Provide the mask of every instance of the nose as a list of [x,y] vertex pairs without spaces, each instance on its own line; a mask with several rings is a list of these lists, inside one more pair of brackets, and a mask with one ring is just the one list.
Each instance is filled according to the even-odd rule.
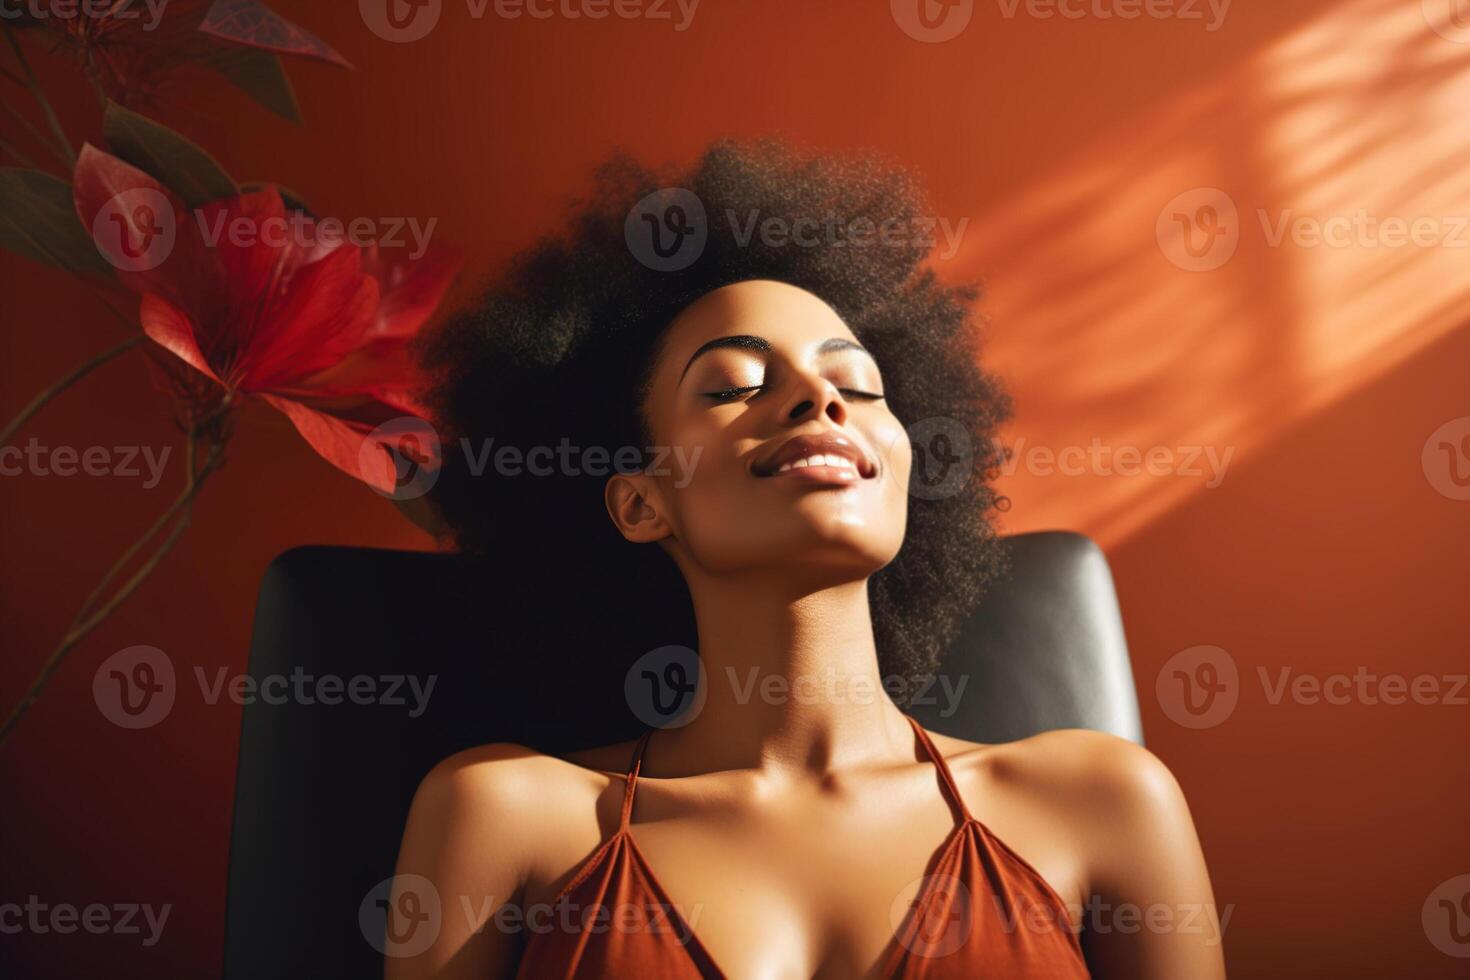
[[824,416],[840,425],[847,421],[847,406],[837,388],[829,380],[814,373],[802,372],[783,406],[781,417],[786,423],[793,425],[814,418]]

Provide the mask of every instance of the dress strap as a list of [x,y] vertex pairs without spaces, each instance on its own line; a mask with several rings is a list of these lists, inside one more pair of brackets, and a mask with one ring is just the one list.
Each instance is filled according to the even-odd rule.
[[629,825],[634,798],[636,783],[644,753],[648,742],[655,729],[649,728],[639,739],[635,747],[634,754],[630,767],[625,777],[625,791],[620,820],[620,831],[626,831]]
[[944,757],[936,748],[928,734],[913,716],[906,716],[914,729],[917,739],[936,768],[946,795],[952,806],[958,810],[962,822],[969,822],[974,819],[957,788],[954,778]]

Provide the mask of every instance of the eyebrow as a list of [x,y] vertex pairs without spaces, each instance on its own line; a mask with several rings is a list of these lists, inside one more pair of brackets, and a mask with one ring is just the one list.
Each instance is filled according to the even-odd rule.
[[[765,353],[771,351],[771,344],[764,338],[753,335],[731,335],[706,342],[691,355],[680,377],[681,382],[696,360],[703,355],[717,349],[732,348],[757,351]],[[818,347],[816,353],[822,355],[842,350],[856,350],[872,356],[862,345],[845,338],[831,338],[822,342]]]

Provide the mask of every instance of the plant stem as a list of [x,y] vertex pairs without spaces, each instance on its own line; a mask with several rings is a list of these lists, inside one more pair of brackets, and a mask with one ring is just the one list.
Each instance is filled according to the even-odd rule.
[[[47,149],[65,168],[69,169],[67,160],[56,148],[47,136],[40,131],[28,118],[8,101],[0,102],[4,108],[35,140]],[[40,171],[39,165],[33,168]]]
[[14,159],[20,166],[39,171],[42,170],[41,166],[11,144],[3,140],[0,140],[0,152],[4,152]]
[[145,338],[143,334],[138,334],[85,362],[39,394],[0,431],[0,446],[4,446],[25,423],[52,399],[86,376],[95,369],[140,344]]
[[[184,508],[192,506],[192,498],[184,493],[172,503],[155,521],[142,536],[133,543],[105,574],[82,604],[78,618],[88,615],[101,597],[110,583],[154,536],[158,534],[169,521]],[[192,475],[195,471],[197,448],[197,440],[191,437],[186,444],[186,472]]]
[[[173,513],[183,510],[168,534],[148,559],[134,574],[106,603],[89,616],[85,608],[76,616],[25,695],[12,711],[0,729],[0,745],[8,738],[60,665],[69,651],[122,604],[148,577],[159,565],[188,527],[192,516],[192,503],[207,478],[222,462],[224,443],[214,443],[198,470],[194,470],[195,450],[199,437],[199,430],[197,426],[189,432],[188,443],[189,471],[184,489],[168,512]],[[159,525],[155,524],[140,540],[144,543],[153,536]],[[138,547],[129,550],[135,553]]]
[[93,52],[89,49],[87,53],[85,72],[92,86],[99,103],[99,107],[105,112],[109,99],[102,83]]
[[69,170],[75,166],[76,155],[51,105],[29,65],[19,44],[14,35],[14,31],[7,19],[3,25],[5,35],[25,76],[25,84],[39,105],[57,141],[57,145],[61,152]]

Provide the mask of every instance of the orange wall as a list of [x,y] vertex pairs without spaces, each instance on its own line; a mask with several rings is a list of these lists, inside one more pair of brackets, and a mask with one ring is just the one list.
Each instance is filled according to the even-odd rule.
[[[471,20],[463,3],[447,0],[439,29],[418,43],[390,44],[368,32],[352,3],[275,5],[334,44],[359,70],[291,66],[309,125],[298,131],[216,86],[161,113],[208,147],[238,178],[269,178],[304,193],[323,214],[439,218],[436,236],[466,249],[471,282],[528,240],[614,144],[650,159],[688,159],[713,137],[782,134],[817,148],[874,147],[927,174],[937,214],[971,223],[943,274],[986,279],[994,364],[1010,379],[1021,409],[1011,436],[1029,449],[1169,447],[1168,468],[1186,468],[1196,447],[1230,460],[1223,475],[1129,475],[1105,465],[1059,474],[1028,453],[1006,481],[1009,531],[1075,527],[1106,546],[1118,579],[1150,744],[1174,769],[1192,802],[1221,903],[1234,905],[1226,949],[1233,976],[1453,976],[1465,964],[1435,950],[1420,923],[1423,902],[1440,882],[1469,871],[1470,706],[1272,703],[1257,673],[1442,675],[1465,671],[1464,584],[1470,576],[1470,504],[1439,493],[1420,456],[1431,431],[1470,412],[1464,249],[1270,243],[1280,217],[1427,218],[1452,235],[1452,216],[1470,214],[1469,47],[1437,34],[1412,0],[1234,4],[1218,31],[1191,20],[1004,17],[1008,4],[977,2],[970,26],[954,41],[922,45],[899,31],[886,3],[704,0],[686,32],[663,20]],[[207,671],[244,669],[255,585],[271,556],[300,543],[425,546],[387,503],[314,458],[280,418],[264,411],[242,426],[186,540],[139,596],[75,652],[0,758],[6,801],[0,845],[7,894],[71,902],[172,902],[163,941],[150,950],[87,934],[0,943],[0,966],[22,975],[206,976],[218,968],[238,708],[181,701],[164,724],[136,733],[110,727],[91,703],[91,674],[112,651],[146,642]],[[90,584],[171,495],[124,479],[0,478],[0,701],[14,702]],[[1,256],[0,415],[124,331],[58,274]],[[138,359],[110,366],[26,430],[47,445],[180,445]],[[1225,649],[1240,674],[1234,713],[1206,730],[1176,725],[1156,695],[1156,678],[1174,653],[1205,643]],[[1176,243],[1155,228],[1170,199],[1201,186],[1222,189],[1237,208],[1235,255],[1214,270],[1180,268]],[[88,95],[73,88],[64,115],[83,131]]]

